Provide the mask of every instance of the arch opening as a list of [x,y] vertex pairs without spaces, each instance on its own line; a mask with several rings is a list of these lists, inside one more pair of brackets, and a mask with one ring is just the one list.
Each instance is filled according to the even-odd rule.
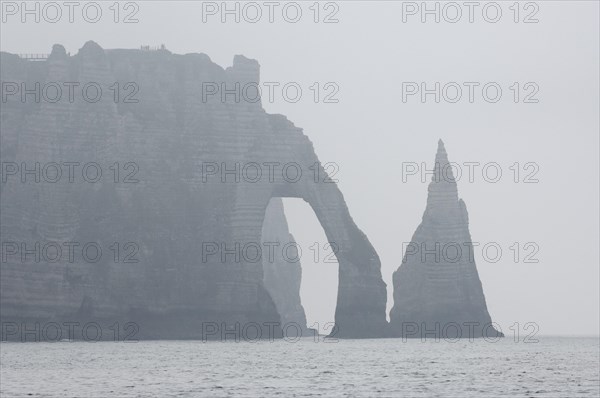
[[263,267],[265,287],[270,294],[281,317],[282,324],[299,323],[308,328],[318,330],[320,334],[327,335],[332,332],[335,322],[335,314],[338,296],[339,270],[335,242],[328,242],[325,232],[314,211],[308,203],[298,198],[283,198],[275,197],[270,200],[266,210],[261,233],[262,247],[272,252],[263,254]]

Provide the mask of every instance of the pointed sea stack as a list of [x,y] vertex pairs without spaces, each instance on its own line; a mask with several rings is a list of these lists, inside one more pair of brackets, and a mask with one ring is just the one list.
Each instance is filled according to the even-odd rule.
[[442,338],[499,337],[503,335],[494,328],[488,312],[481,282],[479,278],[474,258],[471,238],[468,226],[468,216],[465,204],[458,196],[457,185],[442,141],[439,140],[433,176],[428,188],[427,205],[421,222],[406,248],[402,264],[393,276],[394,296],[394,306],[390,312],[391,329],[394,336],[421,338]]

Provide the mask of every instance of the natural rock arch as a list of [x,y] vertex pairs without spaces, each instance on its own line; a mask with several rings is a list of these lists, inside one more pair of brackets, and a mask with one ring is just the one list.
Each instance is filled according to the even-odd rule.
[[[237,187],[231,221],[232,241],[242,245],[246,242],[260,242],[262,225],[269,202],[274,197],[302,198],[310,205],[318,219],[329,241],[336,245],[336,254],[339,264],[339,282],[337,304],[335,313],[336,337],[376,337],[385,335],[387,324],[385,317],[386,295],[386,284],[382,281],[380,259],[368,239],[353,221],[343,197],[336,184],[328,178],[313,149],[312,144],[305,135],[282,116],[270,115],[276,125],[274,130],[280,132],[278,141],[268,137],[258,140],[248,154],[247,161],[262,165],[267,158],[275,171],[257,183],[241,181]],[[257,268],[256,264],[244,263],[243,267]],[[284,175],[284,166],[295,170]],[[259,268],[257,275],[263,277]],[[296,170],[301,170],[299,179]]]

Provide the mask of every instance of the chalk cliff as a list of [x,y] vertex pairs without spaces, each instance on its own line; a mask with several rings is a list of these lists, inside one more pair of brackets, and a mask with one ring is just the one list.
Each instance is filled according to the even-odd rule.
[[[19,171],[10,169],[1,191],[1,231],[3,246],[0,281],[0,316],[3,321],[61,321],[103,320],[106,324],[129,321],[139,324],[139,338],[200,338],[205,324],[242,328],[249,323],[280,323],[282,317],[265,282],[262,261],[254,261],[238,251],[246,245],[260,243],[265,212],[271,197],[302,197],[313,208],[329,240],[338,245],[339,285],[335,319],[339,337],[378,337],[385,328],[386,288],[381,276],[379,258],[365,235],[356,226],[336,184],[314,179],[314,166],[319,160],[308,137],[282,115],[266,114],[260,102],[229,95],[206,95],[224,83],[227,89],[259,82],[259,62],[236,55],[232,66],[224,70],[203,54],[176,55],[168,51],[104,50],[95,42],[87,42],[75,56],[69,56],[61,45],[55,45],[47,61],[33,62],[5,52],[0,54],[1,80],[31,89],[38,83],[49,89],[39,101],[32,96],[8,95],[1,108],[1,161],[14,163]],[[81,248],[91,242],[103,252],[97,262],[84,257]],[[298,165],[302,178],[291,181],[281,169],[286,164]],[[65,82],[77,82],[74,100],[70,102]],[[53,102],[53,82],[64,88],[61,99]],[[66,253],[69,242],[77,242],[72,259]],[[41,181],[30,175],[23,175],[23,168],[33,169]],[[51,253],[58,246],[65,248],[57,260]],[[56,164],[61,165],[62,177],[56,180]],[[88,85],[87,100],[82,100],[82,88]],[[38,253],[22,255],[39,245]],[[98,86],[103,90],[100,98],[93,92]],[[296,307],[293,318],[303,319]],[[257,165],[263,175],[256,180]],[[319,165],[319,176],[327,175]],[[268,325],[263,333],[273,332]]]
[[435,160],[434,172],[428,188],[427,205],[421,222],[406,249],[401,266],[393,275],[394,305],[390,313],[391,333],[396,336],[432,338],[436,336],[440,338],[496,336],[500,335],[491,323],[480,279],[477,271],[468,223],[468,215],[464,201],[458,198],[457,185],[442,141],[440,139]]

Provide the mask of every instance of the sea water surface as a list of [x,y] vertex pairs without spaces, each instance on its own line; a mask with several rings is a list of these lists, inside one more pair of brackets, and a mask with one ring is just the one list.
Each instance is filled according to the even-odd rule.
[[516,342],[511,338],[505,338],[493,343],[480,339],[455,342],[413,339],[375,339],[326,342],[322,339],[304,338],[294,343],[283,340],[252,342],[153,341],[115,342],[0,343],[0,393],[2,397],[243,397],[283,396],[290,397],[521,397],[598,397],[600,393],[600,341],[598,337],[542,337],[535,343]]

